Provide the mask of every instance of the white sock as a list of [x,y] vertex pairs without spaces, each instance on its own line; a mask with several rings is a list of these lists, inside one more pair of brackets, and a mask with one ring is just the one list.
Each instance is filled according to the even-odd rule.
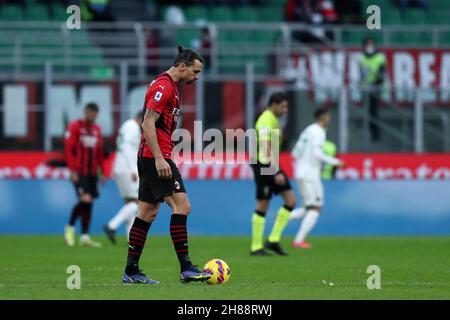
[[136,202],[132,201],[124,205],[119,211],[108,223],[108,227],[113,230],[117,230],[120,225],[124,222],[135,218],[136,215],[138,210],[138,205]]
[[300,242],[304,241],[307,236],[313,228],[315,225],[317,221],[319,216],[319,212],[317,210],[311,209],[306,212],[306,215],[302,222],[299,230],[295,238],[295,242]]
[[289,218],[291,220],[300,219],[304,217],[306,212],[305,208],[303,207],[299,207],[301,208],[297,208],[291,211]]

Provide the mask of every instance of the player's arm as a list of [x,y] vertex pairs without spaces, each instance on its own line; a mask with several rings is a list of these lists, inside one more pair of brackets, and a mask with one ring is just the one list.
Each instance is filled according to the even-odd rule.
[[106,176],[107,178],[106,163],[104,155],[104,149],[103,138],[100,130],[99,141],[97,145],[98,150],[97,151],[99,161],[98,163],[101,174],[101,179],[102,183],[105,182]]
[[303,142],[300,135],[297,141],[292,150],[291,153],[294,158],[299,158],[301,156],[302,152],[302,146]]
[[169,164],[165,160],[163,156],[157,139],[156,127],[156,123],[160,117],[160,113],[152,109],[147,108],[145,113],[144,118],[142,125],[143,130],[146,141],[155,158],[155,162],[158,175],[161,179],[170,179],[172,175],[171,169]]
[[71,179],[74,183],[78,181],[78,176],[76,170],[76,157],[75,153],[76,145],[79,139],[79,132],[75,123],[71,123],[67,129],[64,136],[64,148],[67,165],[71,173]]
[[136,181],[138,177],[136,162],[136,155],[139,144],[139,138],[140,140],[139,134],[134,132],[131,130],[123,130],[122,135],[123,139],[120,146],[121,152],[124,156],[125,160],[125,165],[127,170],[131,175],[133,181]]
[[323,146],[325,142],[325,136],[321,134],[315,137],[314,142],[314,147],[313,152],[314,156],[320,160],[321,162],[335,166],[342,166],[343,162],[337,158],[326,155],[323,150]]
[[259,158],[261,163],[265,165],[269,165],[271,167],[276,166],[276,172],[274,176],[275,178],[275,182],[280,185],[285,183],[283,174],[279,173],[278,158],[278,154],[273,153],[274,149],[272,148],[274,141],[278,146],[279,138],[279,131],[267,129],[270,127],[263,127],[259,129]]

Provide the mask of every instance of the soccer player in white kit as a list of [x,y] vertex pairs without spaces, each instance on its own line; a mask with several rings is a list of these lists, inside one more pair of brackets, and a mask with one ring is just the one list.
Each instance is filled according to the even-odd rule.
[[103,228],[105,233],[113,244],[116,244],[115,234],[119,226],[124,222],[126,226],[126,234],[128,235],[135,218],[138,211],[138,206],[137,202],[139,185],[138,178],[137,159],[141,138],[141,134],[142,112],[139,112],[135,117],[124,122],[119,130],[116,142],[117,147],[117,151],[113,169],[114,178],[118,187],[120,195],[124,199],[125,204],[119,211]]
[[290,219],[298,219],[303,218],[300,228],[292,245],[295,248],[302,248],[307,249],[312,246],[304,240],[316,224],[324,199],[323,185],[321,179],[321,168],[324,163],[342,167],[343,163],[341,160],[327,155],[323,152],[323,148],[326,138],[326,129],[330,121],[330,111],[326,108],[319,108],[314,113],[315,122],[304,129],[294,147],[292,153],[295,163],[295,178],[298,184],[301,194],[302,200],[302,208],[297,208],[291,212]]

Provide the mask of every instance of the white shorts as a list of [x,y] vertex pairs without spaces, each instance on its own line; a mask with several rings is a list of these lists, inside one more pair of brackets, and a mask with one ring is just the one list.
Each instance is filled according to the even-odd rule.
[[314,206],[321,207],[324,202],[324,195],[322,182],[319,180],[313,180],[297,179],[297,183],[301,194],[303,207]]
[[134,181],[132,180],[131,173],[115,173],[114,176],[119,192],[122,198],[134,199],[138,199],[138,196],[139,184],[138,180]]

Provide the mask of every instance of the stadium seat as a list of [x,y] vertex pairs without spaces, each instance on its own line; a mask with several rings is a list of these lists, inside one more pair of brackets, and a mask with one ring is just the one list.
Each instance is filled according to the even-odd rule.
[[208,20],[208,13],[207,9],[203,6],[189,6],[184,9],[185,16],[188,22],[192,22],[200,20]]
[[280,31],[274,31],[262,30],[260,31],[253,31],[251,35],[251,40],[255,42],[259,45],[265,45],[269,46],[274,44],[275,42],[281,35]]
[[24,17],[23,12],[21,7],[17,5],[5,5],[1,7],[0,8],[0,21],[19,21],[24,20]]
[[230,8],[228,7],[223,6],[220,6],[216,7],[212,7],[210,10],[209,15],[210,21],[217,22],[231,22],[232,20],[232,12]]
[[64,6],[58,3],[53,3],[51,6],[51,20],[56,21],[64,21],[67,19],[68,15]]
[[250,7],[239,7],[234,10],[233,11],[233,20],[239,22],[254,22],[258,20],[258,18],[257,13],[255,9]]
[[361,46],[362,42],[365,38],[370,37],[374,39],[378,44],[382,43],[383,39],[383,35],[382,32],[374,31],[370,31],[366,32],[362,31],[347,31],[349,32],[344,32],[343,36],[342,41],[345,44],[356,46]]
[[428,5],[430,9],[439,9],[437,10],[447,9],[448,11],[449,7],[449,3],[448,0],[431,0],[433,1],[428,1]]
[[288,0],[269,0],[267,1],[269,5],[284,6],[286,5],[287,1]]
[[192,47],[195,40],[199,40],[200,42],[201,34],[199,30],[189,29],[178,29],[176,33],[176,39],[177,43],[187,47]]
[[426,16],[426,20],[427,24],[436,25],[441,25],[446,24],[450,21],[450,17],[449,10],[442,10],[437,9],[433,10],[430,10]]
[[404,23],[411,25],[422,25],[426,23],[426,15],[424,11],[425,10],[415,9],[407,9],[405,13],[403,19]]
[[381,16],[381,24],[384,25],[401,25],[402,23],[402,17],[400,12],[398,9],[394,9],[384,12]]
[[279,7],[271,6],[269,7],[265,7],[258,9],[257,13],[258,15],[258,21],[261,22],[283,22],[284,20],[284,9]]
[[440,46],[444,45],[449,46],[450,46],[450,32],[446,31],[448,32],[443,31],[445,32],[440,32],[438,37]]
[[49,18],[47,7],[43,5],[37,4],[33,4],[26,7],[26,19],[32,21],[47,21]]

